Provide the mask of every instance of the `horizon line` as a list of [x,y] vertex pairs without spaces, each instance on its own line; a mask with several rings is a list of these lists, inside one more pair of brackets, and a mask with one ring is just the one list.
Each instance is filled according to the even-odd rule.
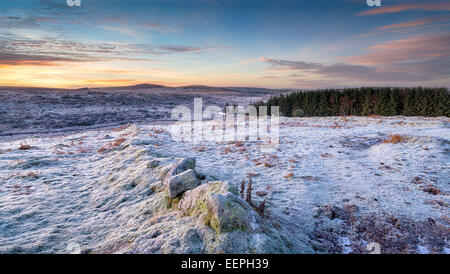
[[58,90],[73,90],[98,89],[121,88],[135,88],[149,86],[149,88],[212,88],[220,89],[241,88],[266,89],[267,90],[314,90],[337,89],[367,88],[434,88],[441,88],[450,89],[450,87],[442,86],[434,86],[412,85],[355,85],[330,87],[306,88],[296,88],[292,87],[288,88],[275,88],[252,86],[216,86],[196,84],[192,85],[167,85],[144,82],[139,84],[131,85],[105,86],[94,86],[72,87],[57,87],[35,86],[6,85],[0,85],[0,89],[15,88],[24,88]]

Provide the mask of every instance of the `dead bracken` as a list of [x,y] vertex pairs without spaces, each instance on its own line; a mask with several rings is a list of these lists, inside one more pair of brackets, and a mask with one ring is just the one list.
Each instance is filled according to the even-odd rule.
[[31,146],[25,143],[21,143],[18,149],[21,150],[28,150],[32,147]]
[[437,195],[441,194],[441,192],[438,188],[434,187],[426,187],[428,188],[424,188],[423,191],[429,193],[433,195]]
[[122,137],[123,138],[119,138],[111,142],[107,143],[107,145],[102,147],[97,150],[98,153],[102,153],[108,150],[112,150],[112,149],[116,148],[122,144],[126,141],[126,139]]
[[402,142],[406,142],[407,139],[403,136],[398,134],[391,134],[388,139],[384,140],[383,143],[389,143],[396,144]]

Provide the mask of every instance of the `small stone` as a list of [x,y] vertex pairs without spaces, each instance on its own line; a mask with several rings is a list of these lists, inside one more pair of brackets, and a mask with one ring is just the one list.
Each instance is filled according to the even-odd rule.
[[168,186],[169,198],[173,199],[174,198],[185,192],[185,191],[193,189],[199,185],[199,183],[196,177],[195,172],[193,169],[189,169],[181,173],[171,177],[168,180]]
[[411,183],[416,184],[422,184],[424,183],[422,179],[419,177],[418,176],[414,177],[411,181]]
[[92,248],[89,248],[81,250],[80,254],[89,254],[94,251],[93,250]]
[[150,165],[151,168],[155,168],[159,166],[160,164],[160,162],[156,160],[155,160],[151,162]]
[[260,197],[265,196],[268,194],[266,191],[258,191],[257,190],[256,195]]
[[195,158],[185,158],[177,163],[166,175],[164,179],[164,181],[168,180],[171,177],[179,174],[185,171],[190,169],[194,170],[195,168],[196,162]]
[[156,230],[152,232],[150,236],[152,237],[150,238],[155,238],[162,234],[160,230]]
[[196,175],[199,180],[202,180],[206,179],[206,174],[202,173],[203,172],[196,171]]

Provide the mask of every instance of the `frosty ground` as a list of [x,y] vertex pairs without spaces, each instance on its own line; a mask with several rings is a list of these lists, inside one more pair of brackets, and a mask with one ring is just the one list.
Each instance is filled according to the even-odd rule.
[[192,108],[194,97],[201,97],[205,105],[215,105],[224,107],[226,103],[233,104],[246,105],[251,102],[273,95],[279,94],[280,91],[260,88],[228,88],[201,86],[169,87],[147,84],[127,87],[122,87],[70,89],[24,88],[18,87],[0,88],[0,140],[19,139],[26,135],[63,134],[70,132],[77,132],[88,129],[109,128],[127,123],[146,123],[156,121],[171,120],[171,110],[178,105],[185,105]]
[[[0,253],[67,253],[75,245],[85,253],[368,253],[367,244],[374,242],[380,245],[381,253],[449,253],[449,161],[450,135],[448,118],[387,117],[319,117],[315,118],[280,118],[280,143],[274,151],[264,150],[261,142],[180,142],[172,140],[168,125],[135,124],[114,129],[91,130],[69,135],[0,142]],[[185,157],[194,157],[197,161],[196,171],[207,176],[202,182],[225,181],[238,186],[244,178],[248,182],[248,174],[253,173],[253,203],[257,205],[267,197],[264,221],[276,229],[276,233],[250,235],[237,239],[231,235],[218,237],[214,230],[195,217],[186,216],[157,199],[160,185],[157,175],[159,171]],[[390,135],[401,135],[400,140],[392,141]],[[243,239],[248,242],[236,244],[232,242]],[[208,121],[211,125],[219,121]]]

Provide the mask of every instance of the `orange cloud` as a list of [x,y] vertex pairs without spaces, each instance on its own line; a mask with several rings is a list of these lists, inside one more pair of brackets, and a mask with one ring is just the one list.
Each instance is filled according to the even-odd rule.
[[437,35],[433,36],[417,37],[391,41],[368,48],[371,52],[367,54],[343,58],[343,59],[352,63],[352,64],[365,65],[373,65],[392,64],[398,62],[409,62],[415,60],[421,60],[440,57],[450,56],[450,51],[448,51],[448,46],[450,43],[450,35]]
[[11,66],[56,66],[56,64],[55,63],[51,61],[33,60],[0,60],[0,68],[3,68]]
[[246,59],[241,61],[240,60],[240,64],[251,64],[265,61],[265,58],[263,57],[261,57],[259,58]]
[[449,11],[450,9],[450,2],[437,2],[433,3],[422,3],[406,4],[391,6],[386,6],[377,8],[373,8],[369,10],[362,12],[361,12],[356,15],[371,15],[389,13],[393,13],[411,10],[415,10],[438,11]]
[[435,22],[449,20],[450,18],[424,18],[426,19],[421,19],[412,21],[402,22],[404,23],[393,24],[377,28],[375,30],[379,31],[396,29],[403,28],[405,28],[419,26]]

